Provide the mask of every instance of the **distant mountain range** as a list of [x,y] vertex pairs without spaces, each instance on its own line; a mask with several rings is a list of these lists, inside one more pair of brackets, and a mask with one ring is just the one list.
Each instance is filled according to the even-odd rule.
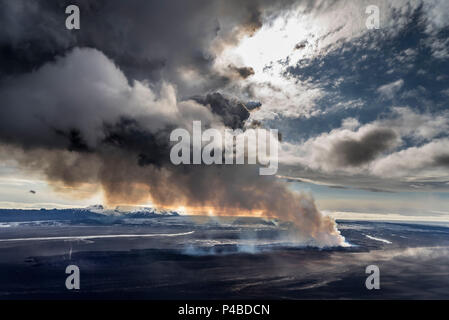
[[79,222],[86,221],[92,222],[96,221],[100,223],[102,222],[106,222],[110,223],[125,218],[151,218],[165,216],[176,216],[180,215],[176,211],[159,210],[154,208],[142,207],[117,207],[114,209],[106,209],[101,205],[95,205],[84,208],[56,209],[0,209],[0,222],[12,222],[35,221],[46,221],[51,220],[55,221],[62,220],[68,221],[67,220]]

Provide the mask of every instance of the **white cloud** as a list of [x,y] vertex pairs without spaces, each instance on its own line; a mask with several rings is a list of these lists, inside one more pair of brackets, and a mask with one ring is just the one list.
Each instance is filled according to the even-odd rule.
[[399,80],[389,83],[379,87],[377,90],[377,92],[387,99],[393,99],[397,92],[403,87],[404,83],[403,79],[399,79]]
[[427,27],[426,25],[426,31],[429,33],[433,33],[437,32],[443,28],[449,26],[449,2],[446,0],[427,0],[423,2],[423,11],[425,15]]
[[[283,165],[294,166],[333,175],[340,173],[352,175],[362,175],[389,178],[403,178],[413,176],[420,179],[429,178],[431,182],[436,176],[445,177],[444,169],[449,158],[449,140],[445,138],[437,139],[441,134],[446,134],[449,130],[449,115],[446,111],[439,114],[424,113],[420,114],[406,107],[395,107],[387,119],[377,120],[361,126],[356,119],[350,118],[344,120],[341,127],[309,139],[302,143],[285,142],[281,144],[280,160]],[[421,146],[407,146],[404,142],[405,138]]]
[[[397,36],[412,20],[413,15],[422,7],[425,15],[423,23],[439,30],[446,25],[437,12],[447,6],[440,1],[433,1],[428,5],[423,6],[423,0],[399,0],[395,1],[375,0],[345,1],[324,1],[300,3],[297,8],[263,25],[254,35],[242,39],[236,47],[229,47],[217,57],[215,67],[218,71],[227,69],[230,64],[252,67],[255,72],[254,76],[228,88],[231,93],[247,97],[248,87],[264,107],[253,116],[258,120],[272,119],[278,116],[289,117],[314,116],[322,113],[317,107],[316,102],[327,94],[325,87],[330,84],[323,80],[319,84],[293,78],[286,78],[284,73],[287,67],[296,66],[300,63],[308,63],[315,58],[320,58],[349,43],[365,49],[377,50],[379,41]],[[368,30],[365,23],[368,16],[365,10],[370,5],[376,5],[380,10],[381,30]],[[395,57],[391,63],[402,63],[403,67],[412,68],[418,49],[408,47]],[[380,86],[378,91],[384,99],[392,99],[396,93],[400,91],[404,84],[404,79]],[[441,57],[445,56],[446,44],[439,42],[434,42],[434,55]],[[372,33],[368,40],[363,36]],[[436,23],[431,19],[439,17]],[[350,105],[356,107],[361,104]]]
[[419,147],[411,147],[391,154],[374,162],[370,167],[370,173],[377,176],[384,177],[397,177],[408,178],[412,181],[432,177],[449,178],[447,171],[447,167],[449,163],[439,163],[439,159],[442,160],[447,156],[449,160],[449,139],[446,138],[433,141]]
[[399,134],[404,137],[410,137],[416,141],[428,141],[442,134],[449,132],[449,111],[444,111],[438,114],[422,113],[418,113],[407,107],[394,107],[392,111],[393,113],[393,117],[383,120],[383,125],[393,128],[398,131]]

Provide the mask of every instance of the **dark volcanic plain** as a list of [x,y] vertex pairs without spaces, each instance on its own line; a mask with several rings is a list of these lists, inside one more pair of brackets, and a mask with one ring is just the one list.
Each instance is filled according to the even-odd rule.
[[[76,217],[61,215],[62,220],[48,215],[45,220],[38,220],[3,212],[0,217],[0,299],[389,299],[449,299],[449,227],[402,223],[339,221],[339,229],[351,246],[335,248],[318,248],[297,245],[287,240],[288,227],[279,223],[252,218],[233,218],[221,219],[170,215],[166,216],[151,215],[106,217],[90,213],[76,213]],[[81,269],[81,290],[66,290],[65,285],[65,268],[73,264]],[[379,266],[381,290],[367,290],[365,286],[365,267],[372,264]]]

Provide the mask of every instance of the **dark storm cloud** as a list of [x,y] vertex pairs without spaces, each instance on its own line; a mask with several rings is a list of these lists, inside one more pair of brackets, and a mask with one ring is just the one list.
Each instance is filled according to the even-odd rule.
[[386,128],[376,128],[366,133],[358,139],[350,138],[345,139],[334,144],[333,148],[333,152],[337,157],[338,165],[347,166],[359,166],[370,162],[382,153],[393,147],[398,137],[394,130]]
[[16,1],[0,0],[0,76],[28,72],[40,66],[45,62],[53,60],[57,54],[62,54],[77,41],[74,34],[65,29],[65,11],[61,4],[56,1]]
[[[291,0],[279,1],[258,0],[234,1],[204,0],[190,1],[178,0],[162,1],[76,0],[28,1],[18,0],[14,1],[0,0],[0,59],[1,67],[0,76],[28,72],[36,68],[75,47],[90,47],[98,49],[114,60],[130,79],[146,79],[152,81],[165,80],[176,83],[181,96],[202,93],[197,90],[213,90],[229,83],[230,79],[216,72],[212,68],[216,54],[226,46],[236,44],[242,36],[252,34],[261,27],[263,20],[282,12],[296,1]],[[70,4],[77,4],[81,9],[81,30],[70,31],[65,28],[65,7]],[[182,74],[191,70],[200,78],[204,79],[201,85],[182,80]],[[239,68],[235,70],[244,78],[251,74],[250,68]]]

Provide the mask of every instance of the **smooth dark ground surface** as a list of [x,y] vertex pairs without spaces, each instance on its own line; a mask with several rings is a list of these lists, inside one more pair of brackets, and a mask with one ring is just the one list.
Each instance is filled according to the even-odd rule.
[[[366,222],[339,222],[339,228],[352,247],[319,249],[296,246],[281,239],[285,230],[272,223],[256,219],[221,220],[168,216],[147,218],[117,219],[106,223],[88,220],[67,221],[61,220],[2,222],[0,228],[0,299],[233,299],[449,299],[449,227],[398,223]],[[381,273],[381,290],[370,290],[365,289],[365,267],[372,264],[379,266]],[[73,263],[81,270],[81,289],[70,291],[65,288],[65,268]],[[84,235],[127,235],[153,234],[153,237],[107,238],[75,238]],[[45,239],[29,241],[4,239],[55,237],[74,236],[69,239]]]

